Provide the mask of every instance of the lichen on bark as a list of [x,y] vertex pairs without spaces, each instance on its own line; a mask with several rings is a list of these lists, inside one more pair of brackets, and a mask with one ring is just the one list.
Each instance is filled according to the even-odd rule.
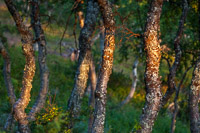
[[143,109],[142,115],[140,120],[140,124],[141,128],[136,132],[141,133],[150,133],[154,124],[154,122],[158,114],[160,102],[161,102],[161,97],[162,97],[160,89],[161,89],[161,83],[159,75],[159,68],[160,64],[161,52],[160,43],[158,37],[158,33],[160,26],[160,18],[162,10],[163,0],[153,0],[151,3],[150,9],[147,15],[147,22],[145,31],[144,35],[144,39],[146,55],[146,63],[145,78],[146,96],[146,100],[145,105]]
[[14,4],[12,0],[4,0],[10,13],[12,16],[16,24],[18,30],[21,36],[22,44],[22,48],[25,58],[26,61],[23,75],[21,92],[20,94],[20,98],[15,102],[14,107],[14,115],[15,119],[19,122],[19,128],[20,132],[25,133],[30,132],[30,130],[28,126],[28,122],[27,117],[25,112],[25,108],[26,108],[30,100],[30,90],[31,92],[33,78],[35,74],[35,62],[33,46],[32,47],[33,41],[33,36],[31,32],[29,30],[27,26],[23,23],[23,19],[21,17]]
[[[87,6],[87,10],[85,19],[84,26],[81,30],[80,36],[79,39],[79,43],[80,53],[78,61],[78,67],[76,73],[75,80],[75,84],[71,94],[70,98],[68,102],[68,110],[70,114],[70,117],[73,118],[73,119],[78,117],[81,106],[81,100],[83,97],[87,84],[89,70],[91,62],[91,56],[92,58],[91,51],[91,42],[92,36],[95,30],[96,20],[97,16],[99,12],[98,4],[97,4],[96,0],[88,0]],[[71,123],[69,128],[72,128],[73,124],[73,120],[71,120]]]
[[31,20],[31,24],[33,28],[35,35],[35,39],[38,44],[39,48],[39,53],[38,58],[40,73],[40,89],[39,94],[36,101],[33,106],[30,112],[29,111],[28,119],[31,120],[35,120],[35,115],[41,110],[44,105],[46,100],[46,96],[48,92],[49,84],[49,72],[48,67],[46,63],[46,53],[47,55],[46,46],[46,41],[43,29],[42,28],[40,21],[40,13],[39,4],[38,0],[32,0],[31,6],[32,4]]
[[105,116],[106,110],[105,112],[106,106],[106,99],[107,89],[107,85],[110,75],[112,71],[113,60],[113,56],[115,47],[115,22],[114,17],[111,6],[107,0],[98,0],[98,2],[103,19],[104,24],[105,28],[105,35],[104,48],[102,57],[101,66],[98,78],[97,85],[95,93],[95,104],[94,119],[92,128],[91,132],[94,133],[103,133],[104,131]]

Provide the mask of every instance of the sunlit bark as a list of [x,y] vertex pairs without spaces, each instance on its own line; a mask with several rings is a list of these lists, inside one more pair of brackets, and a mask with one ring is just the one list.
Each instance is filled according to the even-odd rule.
[[22,82],[22,86],[21,91],[20,98],[15,102],[14,107],[14,114],[15,118],[19,123],[19,128],[20,132],[25,133],[30,132],[30,130],[28,126],[28,121],[26,116],[25,109],[27,106],[30,100],[30,93],[32,86],[32,81],[35,74],[35,62],[33,46],[32,47],[33,41],[33,36],[29,30],[28,27],[25,26],[21,17],[19,13],[16,9],[12,1],[13,0],[4,0],[8,8],[8,9],[12,16],[16,24],[17,28],[20,33],[22,40],[22,50],[23,50],[26,61],[24,71]]
[[159,75],[159,70],[161,54],[160,41],[159,43],[158,35],[160,19],[161,14],[162,10],[163,0],[153,0],[151,4],[150,10],[149,10],[147,18],[147,22],[145,31],[144,36],[145,47],[146,53],[146,67],[145,76],[146,96],[146,100],[145,104],[141,118],[140,123],[141,128],[136,132],[140,133],[150,133],[154,124],[154,122],[158,114],[160,104],[162,95],[161,94],[161,83]]
[[47,54],[46,47],[46,41],[45,37],[44,32],[41,26],[40,19],[39,5],[38,0],[32,0],[32,4],[31,2],[32,7],[31,22],[32,27],[33,25],[33,29],[35,33],[36,42],[38,43],[39,49],[39,53],[38,58],[40,73],[40,91],[36,101],[31,110],[28,116],[29,120],[34,120],[35,118],[36,113],[37,113],[41,110],[44,105],[46,100],[46,96],[48,91],[49,85],[49,71],[46,62],[46,52]]
[[77,14],[78,14],[79,24],[82,29],[84,26],[84,15],[82,11],[78,11]]
[[103,17],[103,20],[105,28],[105,33],[104,50],[103,52],[101,66],[99,74],[98,79],[97,85],[95,93],[95,104],[94,119],[92,128],[91,132],[94,133],[103,133],[104,131],[105,116],[106,110],[105,112],[106,106],[106,99],[107,89],[107,85],[110,75],[112,71],[113,61],[113,57],[115,46],[115,24],[114,17],[111,6],[110,5],[107,0],[98,0],[98,5],[99,3],[101,13]]
[[[70,116],[71,118],[75,118],[78,117],[81,106],[81,100],[83,97],[87,84],[88,76],[91,60],[91,42],[92,36],[94,32],[96,23],[96,19],[99,12],[98,5],[96,1],[94,0],[88,0],[86,16],[84,26],[81,30],[80,36],[79,39],[79,43],[80,53],[78,61],[78,68],[76,73],[74,89],[72,91],[70,98],[68,102],[68,111],[70,112]],[[73,126],[73,121],[72,119],[70,127],[71,126]]]

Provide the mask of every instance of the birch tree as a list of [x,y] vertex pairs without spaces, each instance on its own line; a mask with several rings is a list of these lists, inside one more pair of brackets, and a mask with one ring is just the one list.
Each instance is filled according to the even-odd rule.
[[[71,94],[70,98],[68,102],[68,110],[70,114],[70,117],[74,119],[74,118],[78,117],[79,112],[81,107],[81,100],[83,97],[87,84],[88,76],[91,60],[91,42],[92,36],[94,32],[96,23],[96,19],[99,12],[98,5],[96,1],[94,0],[88,0],[87,5],[87,10],[85,19],[84,26],[81,30],[80,36],[79,39],[79,43],[80,53],[78,61],[78,68],[76,72],[75,80],[75,84]],[[73,122],[71,122],[71,124],[69,128],[72,128]]]
[[40,91],[36,101],[33,106],[30,112],[29,113],[28,118],[29,116],[29,120],[34,120],[35,118],[36,113],[40,112],[40,111],[44,105],[46,100],[46,96],[48,91],[49,85],[49,71],[46,62],[46,53],[47,55],[46,45],[47,45],[45,37],[44,32],[41,25],[40,18],[39,4],[38,0],[32,0],[31,3],[32,7],[31,18],[31,24],[33,28],[35,35],[35,39],[38,44],[39,48],[39,53],[38,58],[40,74]]
[[111,6],[107,0],[98,0],[98,2],[103,19],[105,30],[105,35],[104,48],[102,57],[101,66],[98,78],[95,94],[95,104],[94,119],[92,128],[91,132],[94,133],[102,133],[104,132],[104,128],[106,108],[106,99],[107,89],[107,85],[110,75],[112,71],[113,61],[113,57],[115,46],[115,22],[114,17]]
[[33,46],[33,36],[31,32],[29,30],[27,26],[23,23],[23,19],[21,17],[14,4],[12,0],[4,0],[10,13],[12,16],[16,24],[18,30],[21,36],[22,42],[22,50],[23,50],[26,61],[23,75],[21,92],[20,97],[15,103],[14,106],[14,115],[15,119],[19,122],[19,128],[20,132],[25,133],[30,132],[30,130],[28,126],[28,122],[26,112],[25,114],[25,109],[29,103],[30,99],[30,90],[31,92],[33,78],[35,74],[35,62]]
[[162,96],[161,93],[161,83],[159,75],[159,69],[161,56],[161,52],[160,43],[158,37],[158,33],[160,26],[160,18],[162,10],[163,0],[153,0],[151,3],[150,9],[147,16],[147,20],[146,27],[144,35],[144,39],[146,55],[146,63],[145,78],[146,96],[146,100],[145,104],[141,118],[140,123],[141,128],[136,132],[141,133],[150,133],[154,124],[154,122],[158,114],[159,108],[161,101]]

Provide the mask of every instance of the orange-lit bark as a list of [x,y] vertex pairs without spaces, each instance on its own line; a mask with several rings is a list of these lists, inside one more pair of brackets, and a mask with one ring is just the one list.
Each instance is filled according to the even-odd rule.
[[105,112],[106,106],[106,99],[107,89],[107,85],[110,75],[112,71],[113,61],[113,57],[115,46],[115,22],[114,17],[111,6],[110,5],[107,0],[98,0],[98,2],[103,19],[104,24],[105,28],[105,35],[104,48],[102,58],[101,66],[98,78],[98,80],[95,93],[95,104],[94,119],[92,128],[91,132],[94,133],[103,133],[104,131],[105,116],[106,110]]
[[77,15],[78,13],[79,24],[82,29],[84,26],[84,16],[82,11],[78,11]]
[[140,123],[141,128],[136,132],[141,133],[150,133],[154,124],[154,122],[158,114],[160,104],[162,95],[161,94],[161,83],[159,75],[159,69],[161,56],[161,52],[160,43],[158,37],[159,26],[161,13],[162,11],[163,0],[153,0],[151,4],[150,11],[148,12],[146,28],[145,30],[144,37],[146,56],[146,65],[145,78],[146,96],[146,100],[145,104],[141,118]]
[[91,54],[91,42],[92,36],[94,32],[96,23],[96,19],[99,12],[98,5],[96,1],[94,0],[88,0],[87,9],[84,27],[81,30],[80,36],[79,39],[79,43],[80,53],[78,61],[78,68],[76,74],[75,80],[75,84],[71,94],[70,98],[68,102],[68,110],[70,113],[70,117],[73,118],[71,121],[69,129],[70,127],[71,129],[73,125],[73,119],[79,117],[79,113],[81,105],[81,99],[82,99],[86,88],[91,60],[92,55]]
[[23,77],[22,81],[22,85],[20,97],[15,103],[14,106],[14,114],[15,118],[19,123],[19,128],[20,132],[25,133],[30,132],[30,130],[28,126],[28,121],[26,116],[25,109],[27,106],[30,100],[30,93],[32,86],[32,82],[35,72],[35,62],[33,46],[32,47],[33,41],[33,36],[26,25],[24,24],[22,19],[19,13],[14,5],[12,0],[4,0],[6,4],[8,9],[12,16],[16,24],[17,28],[20,33],[22,40],[22,49],[26,60]]
[[29,111],[28,119],[30,120],[34,120],[35,118],[36,113],[37,113],[41,110],[44,105],[46,100],[46,96],[48,91],[49,85],[49,71],[46,62],[46,52],[47,54],[46,47],[46,41],[43,29],[42,29],[40,21],[40,16],[38,0],[32,0],[32,10],[31,19],[31,23],[33,27],[33,29],[35,33],[36,42],[38,43],[39,49],[39,54],[38,58],[40,73],[40,91],[36,101],[33,106],[30,112]]

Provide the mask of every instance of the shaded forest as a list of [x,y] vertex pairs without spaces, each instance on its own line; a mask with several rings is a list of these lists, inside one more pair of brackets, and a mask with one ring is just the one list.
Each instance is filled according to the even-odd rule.
[[200,6],[200,0],[59,0],[0,0],[0,120],[0,133],[87,133],[191,133],[200,133],[199,104],[200,100]]

